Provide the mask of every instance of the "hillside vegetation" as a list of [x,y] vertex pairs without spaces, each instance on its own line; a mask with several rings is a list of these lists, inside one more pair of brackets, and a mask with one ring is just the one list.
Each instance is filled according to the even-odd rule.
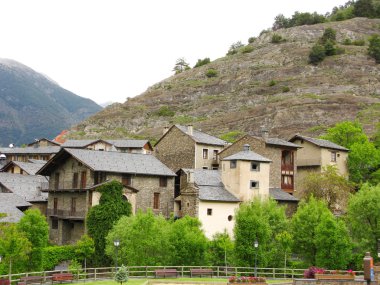
[[53,138],[63,130],[68,128],[84,119],[102,109],[101,107],[91,100],[79,96],[64,89],[43,75],[38,73],[26,66],[12,60],[4,59],[0,59],[0,146],[7,146],[11,143],[17,144],[30,143],[36,138],[46,137],[47,138]]
[[[371,35],[380,34],[380,19],[354,18],[344,21],[324,23],[306,26],[300,26],[263,33],[249,44],[238,48],[237,52],[198,67],[183,71],[152,86],[144,93],[123,103],[110,106],[76,126],[68,135],[73,138],[96,137],[144,137],[157,139],[161,134],[164,126],[176,123],[183,124],[192,123],[196,128],[218,136],[235,130],[257,134],[262,126],[268,127],[272,136],[287,137],[298,132],[311,135],[320,135],[327,127],[344,120],[357,120],[363,124],[367,133],[371,133],[380,117],[380,65],[372,58],[368,56],[368,39]],[[336,45],[340,50],[338,55],[329,56],[317,65],[309,65],[309,53],[328,27],[336,30]],[[364,42],[364,45],[347,45],[348,42]]]

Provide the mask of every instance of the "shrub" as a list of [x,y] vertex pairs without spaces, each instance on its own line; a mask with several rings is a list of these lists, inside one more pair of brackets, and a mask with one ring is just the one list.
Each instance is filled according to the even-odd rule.
[[245,47],[241,48],[241,53],[249,53],[253,51],[254,50],[253,46],[249,45],[246,46],[243,46]]
[[42,266],[44,270],[50,270],[52,269],[62,261],[71,260],[75,259],[75,246],[71,245],[66,245],[64,246],[53,246],[47,247],[42,250]]
[[325,41],[324,47],[326,56],[331,56],[336,54],[336,48],[333,41],[329,39]]
[[281,35],[275,33],[275,34],[272,35],[271,42],[274,43],[280,43],[286,40],[284,39],[283,39]]
[[238,42],[233,43],[230,47],[227,53],[227,55],[232,55],[237,53],[240,48],[244,46],[241,42],[242,41],[238,41]]
[[376,63],[380,63],[380,36],[378,35],[374,35],[370,37],[369,40],[368,54],[376,60]]
[[210,58],[205,58],[203,59],[198,59],[198,60],[194,67],[195,68],[205,65],[209,63],[210,63]]
[[270,86],[274,86],[278,83],[274,80],[271,80],[268,85]]
[[351,39],[347,38],[345,38],[343,42],[343,45],[351,45],[352,43]]
[[216,70],[212,68],[210,69],[208,69],[205,74],[208,78],[215,77],[219,74],[218,73],[217,70]]
[[291,89],[287,86],[285,86],[282,88],[282,92],[285,93],[289,92],[290,90]]
[[325,48],[321,45],[319,44],[317,44],[313,46],[311,51],[309,55],[309,63],[313,64],[317,64],[323,61],[326,56]]
[[171,117],[175,115],[175,111],[171,110],[170,109],[168,106],[164,106],[160,107],[160,109],[156,112],[154,113],[158,116],[167,117]]
[[253,43],[256,39],[256,37],[251,37],[248,39],[248,43]]
[[352,43],[353,45],[358,46],[364,46],[365,44],[365,40],[361,39],[359,40],[354,40]]
[[328,41],[326,40],[330,40],[335,43],[336,39],[336,32],[335,30],[331,28],[326,28],[324,32],[321,38],[320,37],[320,41],[323,45],[324,44]]

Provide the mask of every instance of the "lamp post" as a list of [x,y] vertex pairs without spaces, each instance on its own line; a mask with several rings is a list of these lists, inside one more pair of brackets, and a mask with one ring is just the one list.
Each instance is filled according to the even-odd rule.
[[115,239],[117,240],[114,240],[115,252],[116,259],[115,260],[115,272],[117,271],[118,265],[118,248],[120,244],[120,243],[119,239]]
[[258,246],[259,244],[257,238],[254,242],[255,253],[255,257],[254,272],[254,276],[257,277],[257,252]]

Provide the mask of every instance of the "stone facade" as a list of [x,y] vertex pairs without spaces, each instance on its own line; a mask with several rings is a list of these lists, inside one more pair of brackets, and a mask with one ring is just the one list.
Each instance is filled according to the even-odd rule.
[[182,168],[188,168],[192,169],[195,168],[195,143],[193,139],[183,132],[176,127],[172,127],[160,140],[155,147],[154,155],[162,162],[168,167],[175,172]]

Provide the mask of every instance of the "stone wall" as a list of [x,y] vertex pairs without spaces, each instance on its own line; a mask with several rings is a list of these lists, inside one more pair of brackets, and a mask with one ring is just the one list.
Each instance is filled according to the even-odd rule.
[[195,168],[195,142],[186,134],[174,126],[169,130],[166,134],[158,143],[155,147],[154,155],[174,172],[178,171],[181,168]]

